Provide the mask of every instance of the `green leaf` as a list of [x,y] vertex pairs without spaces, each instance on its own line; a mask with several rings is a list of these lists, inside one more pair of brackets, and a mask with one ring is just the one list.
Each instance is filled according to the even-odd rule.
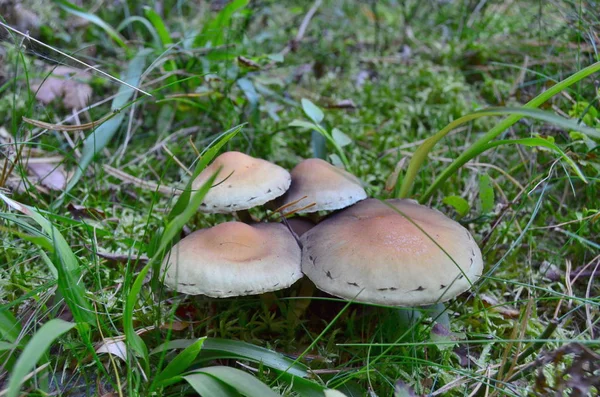
[[483,214],[491,212],[494,208],[494,192],[492,183],[491,179],[487,173],[479,175],[479,197],[480,209]]
[[69,13],[76,16],[84,19],[98,26],[102,29],[121,47],[126,50],[128,50],[128,47],[123,37],[114,29],[103,20],[97,16],[88,12],[81,8],[65,0],[52,0],[57,4],[64,10]]
[[159,36],[157,31],[148,19],[138,16],[130,16],[120,22],[116,29],[119,33],[128,26],[134,23],[134,22],[138,22],[142,24],[146,29],[152,37],[155,47],[158,49],[162,48],[162,43]]
[[266,56],[271,60],[275,62],[281,63],[284,62],[284,55],[280,53],[276,53],[274,54],[270,54]]
[[76,324],[57,319],[52,319],[43,325],[33,336],[22,352],[14,366],[8,382],[8,386],[7,397],[18,397],[20,388],[26,376],[33,370],[35,365],[45,354],[50,345],[59,337],[73,328]]
[[328,389],[324,390],[324,396],[327,397],[347,397],[345,394],[337,390],[331,389]]
[[[134,93],[134,89],[125,85],[121,85],[116,96],[112,102],[112,109],[119,110],[118,114],[105,122],[97,128],[85,139],[79,163],[62,196],[63,199],[77,183],[84,173],[96,154],[103,150],[112,139],[125,117],[125,112],[120,111],[123,106],[125,106]],[[133,86],[137,86],[144,69],[146,57],[152,50],[144,49],[139,52],[130,63],[124,81]]]
[[258,104],[260,98],[251,80],[245,78],[241,78],[236,81],[236,83],[244,93],[250,104],[252,108],[256,108]]
[[173,378],[178,376],[190,367],[198,355],[206,338],[206,337],[199,339],[186,348],[175,357],[160,374],[155,377],[150,388],[150,392],[157,388],[165,386],[173,382]]
[[12,350],[18,347],[19,346],[15,343],[11,343],[2,341],[0,341],[0,351],[3,351]]
[[338,129],[333,127],[332,132],[332,136],[335,142],[341,147],[347,146],[348,145],[352,143],[352,139],[349,137],[344,133]]
[[168,30],[159,14],[155,12],[153,8],[148,6],[144,6],[144,13],[146,17],[152,24],[159,36],[162,43],[164,47],[167,47],[173,43]]
[[481,148],[481,152],[482,152],[497,146],[513,144],[518,144],[530,147],[536,147],[538,146],[547,148],[555,152],[572,168],[579,178],[586,182],[588,181],[585,176],[574,161],[563,152],[559,147],[549,140],[541,138],[522,138],[524,139],[502,140],[491,142]]
[[324,119],[324,115],[321,109],[308,99],[302,98],[301,101],[302,107],[305,113],[314,123],[318,124]]
[[[303,365],[298,363],[294,365],[294,361],[277,352],[241,341],[230,340],[217,338],[207,338],[200,353],[200,359],[206,353],[211,353],[210,358],[215,359],[223,357],[243,359],[262,364],[271,368],[282,371],[286,371],[290,374],[301,377],[308,377],[307,368]],[[170,341],[154,349],[150,354],[157,354],[165,350],[178,349],[182,349],[187,347],[194,342],[194,340],[182,339]]]
[[3,308],[0,312],[0,335],[4,341],[7,341],[11,343],[15,343],[19,340],[19,336],[22,329],[22,327],[20,323],[9,310]]
[[72,313],[78,323],[88,323],[92,325],[96,325],[96,319],[92,308],[86,295],[81,278],[81,270],[79,265],[79,261],[62,235],[54,225],[40,214],[36,209],[17,202],[0,193],[0,199],[14,209],[26,215],[39,224],[48,237],[52,241],[55,248],[55,260],[52,262],[57,273],[57,279],[58,289]]
[[216,366],[212,367],[204,368],[195,371],[192,373],[200,373],[209,375],[218,380],[232,387],[244,396],[251,397],[279,397],[280,395],[276,393],[263,383],[251,375],[245,372],[235,368],[224,366]]
[[443,198],[442,202],[447,205],[452,206],[459,215],[463,217],[469,212],[470,206],[468,202],[463,198],[459,196],[454,195],[448,196]]
[[311,146],[314,158],[326,159],[327,155],[327,151],[326,138],[320,133],[316,130],[311,131]]
[[300,120],[294,120],[287,125],[290,127],[298,127],[305,128],[313,130],[315,130],[318,128],[314,124],[306,121]]
[[218,380],[211,375],[200,373],[196,373],[183,377],[192,387],[197,393],[203,397],[237,397],[242,395],[232,387]]
[[248,5],[249,0],[234,0],[222,9],[215,17],[215,18],[205,25],[200,35],[196,39],[194,43],[195,47],[205,47],[210,44],[211,47],[216,47],[226,43],[227,36],[231,29],[229,29],[231,24],[232,18],[236,12]]

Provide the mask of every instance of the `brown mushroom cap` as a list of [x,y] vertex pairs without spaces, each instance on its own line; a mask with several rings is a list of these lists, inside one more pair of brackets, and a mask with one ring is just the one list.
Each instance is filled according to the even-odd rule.
[[[446,301],[465,291],[481,276],[483,265],[481,252],[471,235],[466,229],[440,212],[418,204],[411,200],[388,200],[384,203],[375,199],[367,199],[326,219],[302,236],[302,270],[320,289],[336,296],[363,302],[401,306],[416,306]],[[388,204],[402,212],[405,216],[390,208]],[[405,217],[410,218],[420,229]]]
[[221,166],[222,168],[213,186],[206,195],[200,207],[200,211],[207,213],[228,213],[251,208],[261,205],[282,195],[289,188],[291,181],[290,173],[283,168],[265,160],[255,158],[239,152],[232,151],[221,154],[195,179],[192,185],[192,189],[199,189]]
[[277,223],[262,223],[250,225],[239,222],[228,222],[206,229],[201,229],[189,235],[175,245],[163,264],[164,283],[170,288],[180,292],[193,295],[202,294],[213,297],[225,297],[257,294],[286,288],[302,277],[300,266],[300,249],[294,237],[284,225]]
[[[334,166],[321,159],[313,158],[301,161],[291,172],[292,182],[288,191],[281,199],[281,206],[300,200],[299,202],[283,209],[284,214],[293,212],[312,203],[316,205],[296,212],[301,213],[316,212],[322,210],[334,210],[344,208],[366,198],[366,193],[360,182],[355,176],[344,170]],[[301,200],[304,195],[308,197]]]

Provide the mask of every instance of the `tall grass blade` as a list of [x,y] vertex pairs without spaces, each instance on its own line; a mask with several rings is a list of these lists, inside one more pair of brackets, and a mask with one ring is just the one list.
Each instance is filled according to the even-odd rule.
[[[474,112],[455,120],[438,132],[423,142],[417,150],[410,162],[402,183],[399,193],[399,198],[404,198],[409,195],[415,179],[421,166],[434,146],[450,132],[461,125],[481,117],[505,115],[512,115],[518,119],[525,116],[556,125],[571,130],[576,130],[591,137],[600,138],[600,131],[548,112],[529,108],[489,108]],[[429,187],[421,198],[421,202],[426,201],[441,182],[448,178],[459,167],[481,153],[481,149],[505,130],[493,129],[464,151]],[[454,168],[453,164],[460,164]]]
[[280,395],[272,390],[266,385],[251,375],[245,372],[235,368],[223,366],[214,366],[193,371],[195,373],[206,374],[230,386],[236,390],[241,394],[248,397],[278,397]]
[[225,44],[226,40],[226,35],[230,29],[227,29],[230,27],[232,19],[236,12],[247,6],[250,0],[234,0],[222,9],[210,22],[206,24],[200,35],[196,39],[194,43],[194,47],[204,47],[208,46],[213,47],[219,46]]
[[[199,358],[209,360],[221,358],[231,358],[247,360],[258,363],[262,363],[262,365],[281,371],[286,371],[290,374],[301,377],[308,377],[307,368],[303,365],[292,360],[277,352],[261,347],[240,341],[215,338],[207,338],[203,345]],[[184,339],[170,341],[154,349],[150,354],[156,354],[166,350],[186,348],[196,341]]]
[[4,308],[0,311],[0,335],[2,340],[10,342],[12,344],[18,342],[20,333],[22,328],[20,323],[8,309]]
[[183,377],[201,397],[238,397],[242,395],[232,387],[218,380],[210,375],[202,373],[196,373]]
[[217,174],[210,177],[201,188],[193,195],[187,208],[167,225],[160,241],[159,247],[154,255],[139,273],[134,282],[127,296],[125,304],[123,320],[124,331],[128,345],[137,355],[143,358],[147,370],[149,370],[148,363],[148,352],[147,347],[141,338],[135,331],[133,324],[134,315],[133,314],[135,305],[139,298],[140,293],[144,280],[150,269],[162,259],[163,252],[170,244],[177,233],[179,233],[185,224],[196,211],[204,197],[213,184]]
[[177,381],[177,377],[192,365],[199,353],[206,338],[200,338],[182,351],[155,377],[150,388],[151,391]]
[[125,39],[113,28],[103,20],[97,16],[88,12],[81,8],[65,0],[52,0],[57,4],[64,10],[69,13],[76,16],[88,21],[93,24],[97,25],[102,29],[122,48],[128,51],[130,49],[125,42]]
[[[96,129],[85,139],[81,157],[78,166],[75,170],[74,174],[69,181],[65,190],[58,203],[60,204],[64,198],[77,183],[82,176],[89,165],[93,160],[95,155],[107,146],[120,126],[125,117],[125,113],[121,112],[121,108],[126,105],[133,94],[134,90],[127,86],[121,86],[117,94],[112,103],[112,109],[119,112],[116,116],[105,122]],[[138,86],[144,68],[146,57],[152,51],[148,49],[143,49],[134,57],[129,66],[126,75],[125,81],[132,86]]]
[[46,353],[46,351],[56,339],[73,328],[76,324],[57,319],[52,319],[43,325],[33,336],[22,352],[14,366],[8,382],[8,386],[7,397],[17,397],[21,386],[26,375],[33,369],[36,364]]
[[96,324],[95,316],[86,296],[84,287],[81,282],[81,271],[78,260],[65,239],[53,224],[45,218],[36,210],[31,207],[24,205],[13,200],[0,193],[0,198],[12,208],[26,215],[39,224],[52,242],[55,248],[55,255],[56,259],[53,263],[57,273],[58,290],[65,300],[75,319],[79,323],[89,323],[91,326]]

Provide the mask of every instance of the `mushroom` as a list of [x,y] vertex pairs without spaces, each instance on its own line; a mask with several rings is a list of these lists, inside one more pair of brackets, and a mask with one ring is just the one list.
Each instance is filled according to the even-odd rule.
[[446,301],[467,290],[481,276],[483,265],[481,252],[470,233],[463,227],[440,212],[421,205],[411,200],[388,200],[384,202],[374,199],[367,199],[328,218],[310,230],[302,236],[302,270],[320,289],[333,295],[362,302],[396,306],[420,306]]
[[240,152],[232,151],[221,154],[195,179],[192,185],[192,189],[199,189],[217,170],[221,168],[215,184],[207,193],[200,207],[200,211],[206,213],[231,213],[236,212],[245,220],[251,219],[248,213],[240,212],[253,207],[264,204],[284,194],[290,186],[291,177],[288,171],[281,167],[265,160],[255,158]]
[[300,237],[309,230],[315,226],[315,223],[305,218],[299,217],[292,217],[294,218],[286,219],[285,221],[291,230],[299,237]]
[[302,277],[300,266],[300,249],[295,239],[284,225],[277,223],[262,223],[251,225],[240,222],[226,222],[210,228],[199,230],[189,235],[177,243],[163,262],[163,280],[168,287],[176,291],[192,295],[200,294],[219,298],[258,294],[287,288]]
[[336,167],[321,159],[312,158],[301,161],[291,172],[292,181],[290,188],[280,200],[283,213],[310,213],[325,210],[335,210],[344,208],[366,198],[367,195],[360,182],[355,176],[344,170]]

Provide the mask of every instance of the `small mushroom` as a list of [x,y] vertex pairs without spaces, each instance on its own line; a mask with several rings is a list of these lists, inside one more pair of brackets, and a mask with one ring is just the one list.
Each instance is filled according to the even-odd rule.
[[213,187],[208,191],[199,210],[205,213],[231,213],[246,210],[266,203],[284,194],[290,186],[291,180],[289,172],[283,168],[265,160],[255,158],[239,152],[232,151],[221,154],[195,179],[192,185],[193,189],[199,189],[220,167],[221,170]]
[[163,280],[168,287],[176,291],[192,295],[200,294],[220,298],[236,296],[260,294],[286,288],[302,277],[300,266],[300,249],[295,239],[284,225],[277,223],[262,223],[251,225],[240,222],[226,222],[210,228],[198,230],[183,239],[175,245],[163,262]]
[[323,160],[316,158],[302,160],[291,172],[292,182],[288,191],[280,200],[283,214],[294,213],[310,213],[325,210],[335,210],[344,208],[366,198],[367,195],[360,182],[355,176],[344,170],[336,167]]
[[374,199],[367,199],[328,218],[301,236],[302,248],[302,270],[320,289],[333,295],[362,302],[399,306],[420,306],[446,301],[467,290],[481,276],[483,265],[481,252],[470,233],[462,226],[441,213],[410,200],[389,200],[384,202]]

